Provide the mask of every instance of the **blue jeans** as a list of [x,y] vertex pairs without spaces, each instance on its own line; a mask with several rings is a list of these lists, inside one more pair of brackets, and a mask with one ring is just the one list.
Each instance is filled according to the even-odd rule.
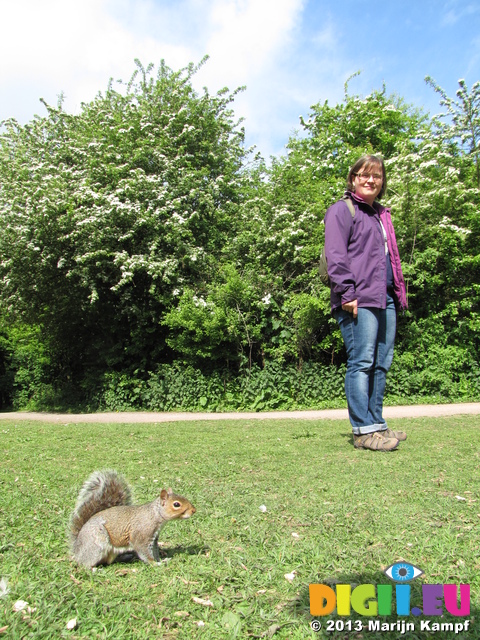
[[352,314],[341,309],[337,309],[334,314],[340,328],[347,352],[347,370],[345,378],[345,387],[349,416],[353,431],[356,435],[385,430],[387,426],[383,416],[383,403],[386,381],[386,375],[392,363],[396,328],[396,311],[393,298],[387,294],[387,306],[386,310],[375,308],[358,308],[358,316],[354,319]]

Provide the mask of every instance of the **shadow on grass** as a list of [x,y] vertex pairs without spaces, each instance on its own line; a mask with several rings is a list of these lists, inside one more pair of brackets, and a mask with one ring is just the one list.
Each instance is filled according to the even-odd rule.
[[347,432],[339,434],[341,438],[344,438],[353,448],[353,434],[350,430],[350,432]]
[[180,546],[169,548],[161,548],[160,553],[161,557],[170,558],[174,557],[181,554],[186,555],[206,555],[210,551],[209,547],[197,545],[187,546],[189,547]]
[[[169,548],[159,548],[160,559],[170,559],[178,555],[205,555],[211,550],[207,547],[203,546],[189,546],[187,547],[181,546]],[[118,556],[112,564],[119,563],[125,564],[135,562],[142,562],[135,551],[128,551]]]
[[[310,626],[313,620],[321,623],[322,633],[327,632],[326,637],[339,640],[344,640],[362,637],[362,629],[359,629],[359,623],[363,623],[363,632],[367,632],[370,639],[406,637],[412,640],[431,640],[432,636],[440,637],[444,640],[477,640],[480,636],[480,608],[472,605],[473,594],[470,594],[470,614],[466,616],[453,616],[447,612],[441,599],[436,605],[443,609],[443,615],[432,616],[414,615],[402,616],[396,614],[395,584],[387,579],[383,572],[372,573],[360,573],[342,574],[332,577],[317,577],[312,579],[311,583],[328,585],[335,591],[337,585],[350,585],[352,592],[357,585],[392,585],[392,593],[391,616],[362,616],[351,609],[351,614],[347,616],[338,616],[336,609],[330,614],[325,616],[312,616],[310,612],[310,598],[308,586],[303,588],[298,597],[291,602],[292,614],[306,619]],[[410,610],[423,607],[422,585],[427,584],[418,579],[410,583]],[[468,621],[467,630],[464,625]]]

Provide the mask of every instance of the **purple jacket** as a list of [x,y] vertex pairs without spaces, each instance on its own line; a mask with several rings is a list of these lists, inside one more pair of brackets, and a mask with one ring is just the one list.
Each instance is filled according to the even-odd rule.
[[376,201],[372,207],[353,193],[345,192],[352,200],[355,210],[354,218],[343,200],[338,201],[327,210],[325,217],[325,251],[331,288],[331,304],[332,310],[339,307],[344,303],[357,299],[359,307],[386,308],[387,272],[384,237],[380,223],[380,219],[387,233],[387,242],[394,278],[394,293],[397,307],[407,309],[406,291],[395,234],[389,210]]

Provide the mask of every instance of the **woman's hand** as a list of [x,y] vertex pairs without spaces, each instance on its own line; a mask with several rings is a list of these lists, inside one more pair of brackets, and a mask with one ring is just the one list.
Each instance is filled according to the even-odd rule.
[[343,310],[353,314],[353,317],[356,318],[357,316],[357,300],[353,300],[353,301],[342,304],[342,308]]

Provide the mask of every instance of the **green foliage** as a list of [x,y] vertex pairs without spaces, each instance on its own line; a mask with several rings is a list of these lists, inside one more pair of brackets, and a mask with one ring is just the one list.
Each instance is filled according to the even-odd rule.
[[250,366],[253,346],[260,341],[264,307],[269,305],[264,300],[258,299],[258,293],[254,284],[237,272],[234,266],[225,264],[218,275],[215,282],[210,285],[205,285],[205,297],[195,294],[191,289],[186,289],[177,306],[165,316],[164,322],[170,330],[167,342],[177,353],[191,361],[204,360],[225,362],[230,360],[243,361],[242,354],[247,358]]
[[0,333],[0,371],[1,407],[3,408],[11,406],[16,409],[39,408],[51,407],[54,402],[54,388],[50,382],[52,365],[44,344],[42,342],[39,329],[20,324],[11,326],[4,322]]
[[[270,361],[263,367],[256,365],[240,374],[224,369],[217,368],[209,372],[191,365],[165,364],[145,379],[129,374],[108,374],[102,388],[97,390],[93,408],[112,411],[144,410],[153,411],[184,411],[207,412],[297,410],[345,407],[344,388],[345,365],[335,366],[308,361],[303,363],[301,369],[292,364],[288,365],[278,361]],[[386,404],[415,403],[472,401],[480,396],[480,379],[478,363],[472,361],[467,349],[434,346],[425,352],[414,354],[408,352],[397,354],[387,380]]]
[[[193,65],[176,72],[161,63],[156,74],[138,63],[131,81],[115,90],[112,84],[74,116],[46,104],[47,115],[22,126],[12,120],[5,122],[0,138],[0,297],[4,310],[0,347],[1,402],[19,407],[60,406],[66,399],[93,408],[166,407],[206,409],[306,406],[325,401],[323,391],[311,380],[312,396],[297,385],[311,366],[326,379],[345,365],[345,354],[340,333],[331,315],[328,289],[320,284],[316,266],[324,238],[323,219],[326,208],[343,194],[348,169],[361,154],[374,152],[386,158],[388,186],[384,202],[391,208],[408,289],[409,311],[399,318],[396,358],[390,378],[390,397],[461,399],[477,394],[480,353],[480,289],[479,82],[469,91],[463,80],[454,100],[430,78],[426,80],[440,95],[445,117],[430,119],[384,89],[365,97],[350,94],[348,81],[343,102],[335,106],[319,102],[301,122],[304,131],[288,140],[286,157],[273,158],[269,166],[243,149],[243,132],[229,107],[236,93],[198,94],[192,88]],[[341,397],[339,378],[335,377],[332,403]]]
[[62,358],[73,368],[144,366],[165,354],[165,337],[160,318],[173,301],[176,292],[210,277],[237,207],[243,155],[243,131],[234,123],[229,105],[234,96],[223,91],[215,96],[196,94],[190,85],[195,66],[175,73],[162,63],[155,78],[137,62],[138,70],[122,93],[110,87],[74,116],[47,105],[48,115],[23,127],[9,120],[0,139],[0,215],[5,232],[0,239],[2,287],[0,292],[4,303],[23,319],[40,325],[57,358]]
[[[469,122],[459,115],[451,124],[443,124],[437,119],[421,128],[414,146],[409,143],[400,146],[398,154],[388,161],[391,191],[391,202],[395,215],[394,219],[407,282],[411,314],[407,321],[413,325],[413,331],[400,332],[401,349],[413,352],[426,349],[431,339],[440,347],[447,343],[468,349],[473,359],[478,361],[480,344],[478,329],[480,306],[479,234],[480,230],[480,191],[472,172],[472,156],[463,152],[462,140],[468,139],[468,127],[478,121],[478,114],[470,113],[471,118]],[[455,102],[448,99],[441,90],[443,97],[442,104],[448,104],[448,113],[452,115]]]
[[454,346],[440,346],[431,340],[429,348],[423,351],[399,353],[395,358],[387,379],[386,402],[394,402],[421,401],[425,398],[440,402],[451,402],[476,399],[480,398],[479,369],[479,363],[472,361],[472,357],[468,349]]
[[210,373],[192,366],[183,366],[178,363],[171,365],[163,365],[145,381],[131,376],[111,374],[106,377],[103,390],[98,401],[102,409],[113,411],[140,409],[155,411],[206,411],[215,412],[243,410],[248,411],[302,409],[344,405],[343,393],[344,367],[323,366],[312,362],[305,362],[300,370],[294,365],[286,366],[282,363],[273,361],[262,367],[254,364],[250,370],[238,375],[227,369],[216,369]]
[[[449,97],[446,93],[431,77],[427,76],[425,80],[441,97],[440,104],[448,110],[434,119],[440,131],[446,139],[457,139],[462,147],[472,159],[475,168],[476,186],[480,189],[480,82],[475,82],[469,93],[465,80],[458,80],[459,88],[456,93],[457,100]],[[446,117],[450,118],[452,122],[443,127],[440,123],[440,119]]]
[[270,170],[259,164],[251,174],[255,178],[240,209],[239,231],[227,246],[229,258],[233,256],[243,273],[256,285],[258,299],[267,293],[275,303],[270,319],[259,328],[266,338],[256,361],[271,358],[297,362],[312,358],[326,364],[343,361],[341,337],[335,322],[331,318],[328,290],[320,284],[317,273],[317,263],[323,241],[323,218],[325,211],[343,192],[349,167],[360,154],[368,152],[382,153],[387,159],[403,146],[410,148],[424,118],[384,91],[375,93],[364,99],[346,94],[344,103],[331,108],[327,103],[314,105],[308,121],[302,121],[305,136],[292,138],[288,144],[288,158],[273,159]]

